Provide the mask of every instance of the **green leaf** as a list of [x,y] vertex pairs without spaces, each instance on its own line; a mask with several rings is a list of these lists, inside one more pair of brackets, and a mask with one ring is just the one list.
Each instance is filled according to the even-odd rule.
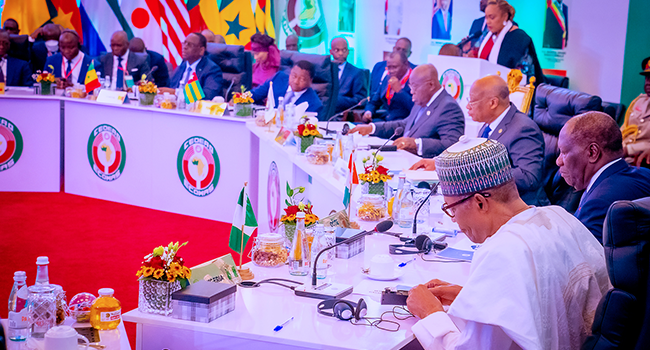
[[288,195],[289,197],[293,197],[294,194],[294,190],[293,189],[289,189]]
[[291,203],[287,200],[285,198],[285,202],[288,207],[291,206]]
[[288,196],[292,196],[288,194],[290,193],[289,192],[291,191],[291,188],[288,182],[287,181],[286,187],[286,191]]

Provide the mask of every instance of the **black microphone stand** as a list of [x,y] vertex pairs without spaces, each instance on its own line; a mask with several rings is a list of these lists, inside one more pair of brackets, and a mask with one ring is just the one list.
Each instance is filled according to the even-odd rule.
[[435,193],[439,185],[439,183],[435,183],[437,184],[434,184],[430,192],[423,201],[417,209],[413,220],[413,234],[416,235],[417,233],[417,217],[421,208],[423,207],[426,202],[430,198],[433,193]]
[[338,113],[337,113],[328,119],[326,125],[325,130],[325,134],[329,134],[330,133],[329,126],[330,121],[342,115],[347,112],[348,112],[357,107],[369,101],[370,97],[367,97],[358,102],[357,104],[345,110]]

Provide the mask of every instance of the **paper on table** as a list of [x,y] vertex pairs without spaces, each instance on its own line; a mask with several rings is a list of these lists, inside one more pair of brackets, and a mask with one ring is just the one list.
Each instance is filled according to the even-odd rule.
[[304,102],[300,104],[295,106],[294,112],[297,119],[299,119],[303,117],[309,106],[308,102]]
[[436,171],[414,170],[405,170],[404,173],[405,174],[407,179],[413,181],[438,181],[439,179]]

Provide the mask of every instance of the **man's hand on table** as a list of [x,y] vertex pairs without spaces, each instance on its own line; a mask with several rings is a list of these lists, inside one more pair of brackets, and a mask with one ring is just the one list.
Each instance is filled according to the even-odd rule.
[[430,292],[440,300],[443,305],[450,305],[455,299],[459,293],[462,289],[462,286],[451,284],[447,282],[436,279],[433,279],[426,284],[426,286]]
[[372,122],[372,112],[368,111],[365,111],[362,116],[362,121],[367,124]]
[[64,78],[57,78],[56,81],[56,88],[62,90],[68,87],[71,87],[75,84],[73,84],[66,79]]
[[417,145],[414,138],[406,137],[401,137],[397,139],[392,143],[398,148],[396,149],[401,149],[409,152],[415,154],[417,154]]
[[432,314],[439,311],[444,311],[441,301],[424,285],[418,285],[410,290],[407,302],[408,310],[418,318],[423,319]]
[[356,125],[352,130],[351,128],[350,133],[354,133],[357,132],[362,135],[364,136],[369,135],[372,131],[372,126],[370,125]]
[[414,170],[423,169],[427,171],[432,171],[436,170],[435,163],[436,162],[432,159],[422,159],[413,165],[412,165],[409,170]]

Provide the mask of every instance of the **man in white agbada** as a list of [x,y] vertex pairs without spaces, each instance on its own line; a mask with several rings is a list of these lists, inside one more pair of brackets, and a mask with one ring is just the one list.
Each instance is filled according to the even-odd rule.
[[[459,142],[449,148],[435,159],[445,203],[442,208],[455,221],[471,241],[483,244],[475,252],[466,284],[461,287],[437,280],[413,288],[409,293],[407,304],[409,310],[421,319],[411,328],[424,349],[579,349],[584,339],[590,334],[595,310],[600,299],[611,286],[607,275],[603,248],[590,232],[577,219],[559,206],[529,207],[520,198],[513,180],[506,147],[494,140],[461,138]],[[448,311],[444,312],[443,305],[450,305]]]

